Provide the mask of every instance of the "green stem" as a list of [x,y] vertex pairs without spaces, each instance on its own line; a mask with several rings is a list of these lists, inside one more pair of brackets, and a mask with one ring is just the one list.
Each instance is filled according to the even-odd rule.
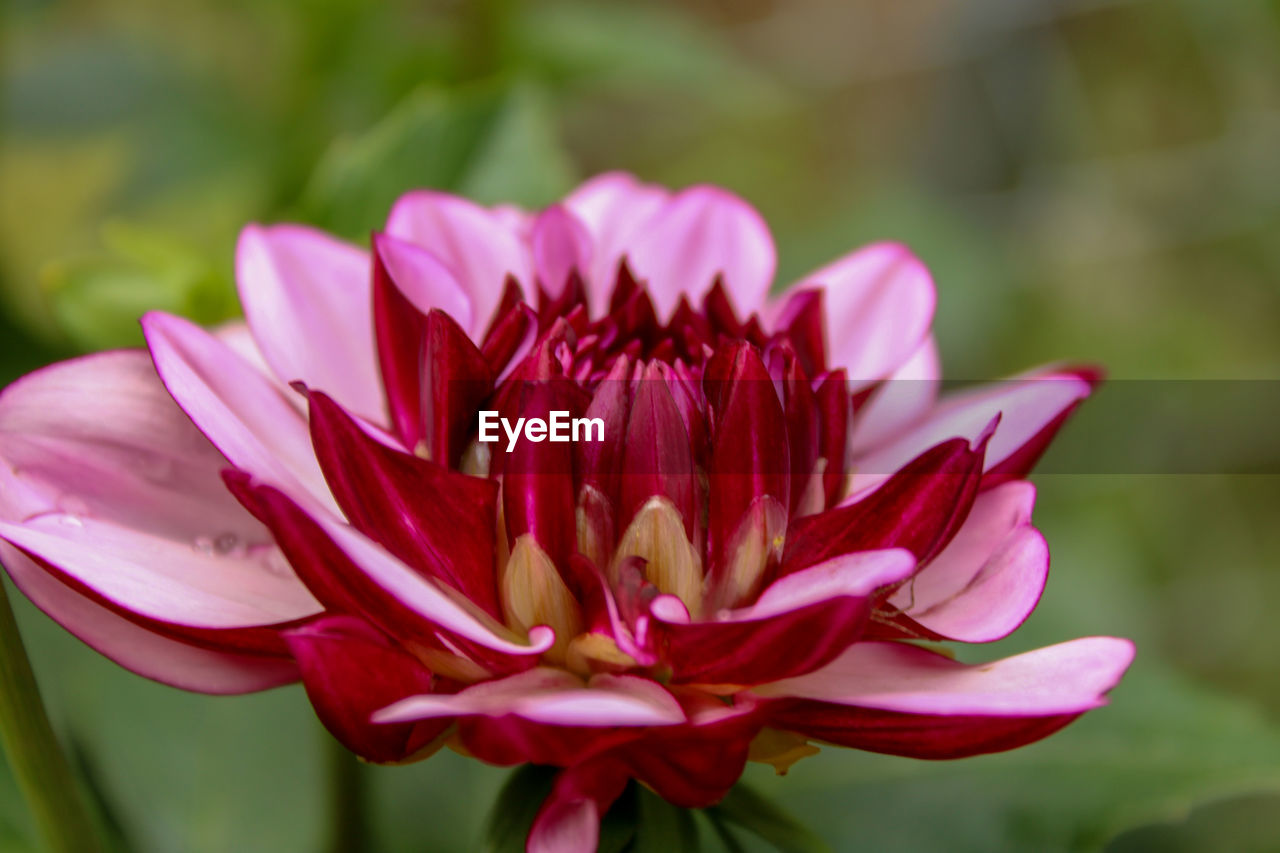
[[354,755],[333,738],[326,731],[324,735],[328,770],[330,834],[329,849],[333,853],[362,853],[370,849],[368,842],[368,818],[366,806],[366,786],[365,769]]
[[47,848],[52,853],[97,853],[102,847],[78,783],[50,725],[3,583],[0,578],[0,739],[13,772]]

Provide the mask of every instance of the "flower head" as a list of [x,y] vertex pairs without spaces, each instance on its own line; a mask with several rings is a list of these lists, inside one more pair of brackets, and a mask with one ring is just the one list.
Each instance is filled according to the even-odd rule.
[[[633,777],[679,806],[706,806],[722,797],[752,759],[786,768],[824,743],[925,758],[951,758],[1016,747],[1049,734],[1102,702],[1133,656],[1126,640],[1089,637],[983,665],[966,665],[915,641],[989,642],[1009,634],[1034,608],[1047,577],[1048,547],[1030,520],[1035,490],[1023,478],[1096,377],[1088,370],[1054,369],[939,400],[931,324],[935,290],[926,268],[901,245],[871,245],[817,271],[772,300],[775,248],[762,218],[739,198],[707,186],[672,193],[615,173],[594,179],[537,215],[425,191],[403,196],[367,252],[301,226],[248,227],[239,242],[236,273],[247,322],[212,331],[160,312],[143,318],[148,351],[107,352],[55,365],[16,382],[0,396],[0,555],[22,591],[68,630],[134,672],[190,690],[237,694],[301,680],[320,718],[343,744],[371,762],[415,761],[446,744],[493,764],[541,763],[565,768],[534,826],[530,849],[592,849],[599,817]],[[584,431],[560,442],[556,424]]]

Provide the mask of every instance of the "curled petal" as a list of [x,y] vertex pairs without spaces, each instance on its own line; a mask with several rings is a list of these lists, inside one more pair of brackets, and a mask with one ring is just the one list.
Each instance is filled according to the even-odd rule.
[[896,643],[858,643],[822,670],[762,687],[754,691],[761,697],[783,699],[770,714],[771,725],[846,746],[925,758],[949,758],[1013,748],[1051,734],[1080,714],[1105,703],[1105,694],[1117,683],[1134,656],[1130,641],[1107,637],[1091,637],[1067,642],[986,664],[968,665],[916,646]]
[[890,598],[890,603],[902,610],[904,615],[933,635],[966,642],[989,642],[1006,636],[1025,620],[1040,599],[1047,577],[1050,556],[1043,535],[1029,524],[1035,491],[1031,484],[1018,481],[1004,484],[979,495],[970,514],[950,544],[913,579]]
[[906,578],[916,565],[911,553],[901,549],[863,552],[842,556],[777,580],[762,593],[755,605],[722,613],[706,621],[692,622],[676,608],[653,607],[654,627],[660,648],[665,648],[675,683],[758,684],[817,669],[835,658],[860,636],[870,611],[872,594],[878,589]]
[[1021,476],[1028,472],[1057,430],[1078,404],[1092,392],[1093,383],[1077,372],[1047,371],[1005,381],[944,397],[925,419],[896,439],[860,457],[856,463],[857,472],[849,489],[851,495],[864,493],[927,447],[954,437],[973,439],[984,431],[992,419],[998,416],[1000,420],[987,449],[985,469],[989,474],[1000,474],[990,485]]
[[297,681],[298,668],[287,656],[237,652],[175,636],[126,616],[76,591],[8,543],[0,540],[0,559],[16,586],[38,607],[60,625],[96,651],[138,675],[185,690],[218,695],[242,694],[264,690]]

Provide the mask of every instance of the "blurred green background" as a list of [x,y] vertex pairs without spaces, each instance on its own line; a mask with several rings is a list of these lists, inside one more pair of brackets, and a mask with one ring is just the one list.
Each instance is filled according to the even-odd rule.
[[[704,180],[734,188],[758,206],[775,229],[784,280],[873,238],[903,239],[930,263],[941,290],[937,329],[948,375],[987,379],[1060,358],[1102,362],[1116,379],[1280,379],[1280,3],[1272,0],[705,0],[687,3],[201,0],[8,0],[0,23],[0,382],[79,351],[138,343],[137,314],[158,307],[212,322],[235,314],[230,255],[238,227],[251,219],[312,221],[358,240],[380,223],[393,196],[410,186],[435,185],[489,201],[550,202],[580,177],[618,167],[673,186]],[[1042,474],[1038,516],[1055,556],[1042,606],[1016,637],[979,652],[993,656],[1093,632],[1135,637],[1140,657],[1110,704],[1045,742],[1008,755],[937,764],[826,749],[779,780],[755,767],[748,776],[844,851],[1280,851],[1280,570],[1280,478],[1271,474]],[[182,694],[115,669],[19,600],[18,615],[54,719],[121,834],[136,851],[314,851],[324,846],[324,740],[299,688],[228,700]],[[379,851],[470,850],[503,773],[444,754],[420,766],[367,770]],[[0,766],[0,850],[34,850],[30,826],[8,775]],[[1117,428],[1083,409],[1065,439],[1102,447]],[[1274,434],[1269,445],[1234,447],[1238,459],[1275,453]]]

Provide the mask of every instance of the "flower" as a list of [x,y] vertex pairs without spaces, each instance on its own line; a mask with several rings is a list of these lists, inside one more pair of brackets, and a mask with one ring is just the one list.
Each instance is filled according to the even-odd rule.
[[[401,197],[368,252],[301,225],[249,226],[237,247],[237,280],[247,322],[209,331],[164,312],[143,317],[147,350],[106,352],[54,365],[18,381],[0,394],[0,555],[23,593],[80,639],[136,673],[189,690],[228,695],[302,681],[319,717],[339,741],[370,762],[419,760],[445,744],[497,765],[540,763],[564,768],[532,828],[530,850],[592,850],[600,817],[632,778],[679,806],[703,807],[723,797],[750,758],[786,768],[824,743],[923,758],[952,758],[1012,748],[1048,735],[1103,702],[1133,657],[1127,640],[1089,637],[981,665],[963,664],[919,641],[991,642],[1008,634],[1033,610],[1045,583],[1049,551],[1030,519],[1035,490],[1023,477],[1097,377],[1086,369],[1056,368],[938,400],[931,276],[902,245],[877,244],[852,253],[770,299],[776,251],[761,216],[731,193],[703,185],[674,193],[607,173],[537,215],[422,190]],[[481,410],[524,422],[558,412],[600,421],[599,440],[480,442],[476,429]]]

